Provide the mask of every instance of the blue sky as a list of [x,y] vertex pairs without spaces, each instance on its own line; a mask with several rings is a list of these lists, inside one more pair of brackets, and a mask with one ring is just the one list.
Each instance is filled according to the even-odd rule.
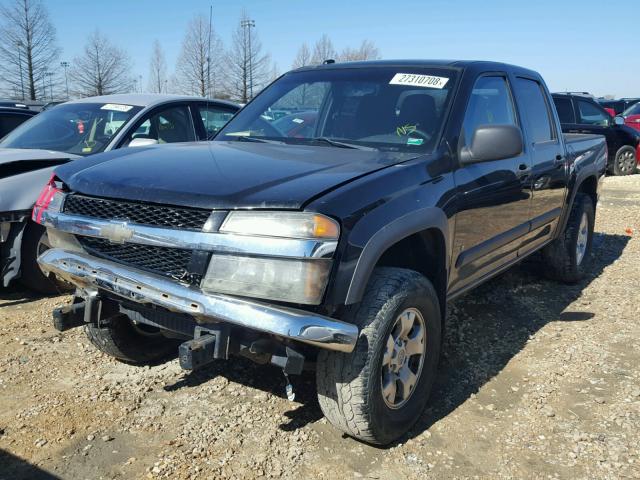
[[209,14],[209,6],[213,3],[214,27],[224,42],[228,43],[244,7],[254,20],[265,50],[271,54],[280,71],[288,70],[300,44],[305,41],[312,45],[324,32],[330,36],[338,50],[346,46],[356,46],[365,38],[375,41],[384,58],[447,58],[496,60],[519,64],[540,71],[552,90],[585,90],[599,95],[640,96],[640,0],[597,1],[593,0],[480,1],[408,0],[383,1],[338,0],[114,0],[99,2],[88,0],[45,0],[56,28],[64,60],[70,60],[81,51],[86,37],[97,27],[116,44],[128,51],[134,63],[134,74],[143,76],[145,86],[152,43],[157,38],[165,50],[169,67],[173,69],[188,22],[197,13]]

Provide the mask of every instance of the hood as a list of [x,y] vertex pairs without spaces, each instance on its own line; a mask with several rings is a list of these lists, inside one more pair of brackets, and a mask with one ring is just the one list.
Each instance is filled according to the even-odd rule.
[[92,156],[81,162],[73,162],[56,169],[57,176],[72,190],[86,195],[210,209],[265,208],[300,209],[309,200],[350,180],[415,157],[416,155],[338,148],[327,146],[280,145],[261,143],[215,141],[207,143],[180,144],[118,150]]
[[33,162],[41,160],[61,161],[62,160],[67,161],[80,158],[78,155],[48,150],[28,149],[0,148],[0,165],[20,161],[28,161]]
[[640,130],[640,115],[630,115],[626,117],[625,118],[625,125],[632,128],[636,130]]
[[81,158],[76,155],[46,150],[24,149],[12,149],[0,148],[0,213],[26,210],[31,209],[40,192],[51,175],[54,168],[71,160]]

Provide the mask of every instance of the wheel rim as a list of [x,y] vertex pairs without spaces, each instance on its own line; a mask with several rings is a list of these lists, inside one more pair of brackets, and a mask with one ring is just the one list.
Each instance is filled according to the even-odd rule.
[[424,319],[421,313],[415,308],[408,308],[401,312],[396,319],[387,340],[382,361],[381,382],[382,397],[386,405],[392,409],[398,409],[404,406],[414,392],[422,371],[426,347],[426,328]]
[[625,173],[630,172],[635,168],[636,160],[634,152],[630,150],[626,150],[620,153],[618,157],[618,164],[620,171]]
[[587,249],[589,229],[588,231],[589,222],[586,212],[582,214],[579,228],[577,237],[576,250],[576,261],[579,266],[581,264],[585,256]]

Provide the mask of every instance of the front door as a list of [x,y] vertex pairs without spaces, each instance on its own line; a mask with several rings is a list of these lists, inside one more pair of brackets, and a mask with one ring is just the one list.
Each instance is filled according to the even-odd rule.
[[[531,162],[527,150],[516,157],[467,165],[457,168],[454,176],[457,188],[458,209],[455,219],[455,237],[449,291],[454,294],[517,257],[517,251],[529,229],[530,185]],[[507,74],[493,74],[479,77],[476,81],[467,105],[459,147],[468,146],[475,130],[479,125],[498,124],[520,126]]]

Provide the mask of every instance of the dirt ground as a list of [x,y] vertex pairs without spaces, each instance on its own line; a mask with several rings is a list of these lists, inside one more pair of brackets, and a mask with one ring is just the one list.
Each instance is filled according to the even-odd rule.
[[389,448],[374,448],[341,435],[324,421],[316,401],[313,375],[295,378],[296,402],[286,400],[282,373],[274,367],[257,366],[245,361],[221,362],[193,375],[180,370],[177,360],[153,367],[134,367],[117,362],[93,349],[80,329],[61,334],[52,329],[49,312],[69,297],[35,298],[20,290],[0,292],[0,479],[261,478],[389,479],[412,478],[540,478],[551,479],[640,478],[640,306],[638,292],[640,273],[640,174],[632,177],[607,178],[598,211],[591,275],[577,286],[564,286],[542,279],[531,265],[516,268],[451,304],[441,371],[430,405],[410,435]]

